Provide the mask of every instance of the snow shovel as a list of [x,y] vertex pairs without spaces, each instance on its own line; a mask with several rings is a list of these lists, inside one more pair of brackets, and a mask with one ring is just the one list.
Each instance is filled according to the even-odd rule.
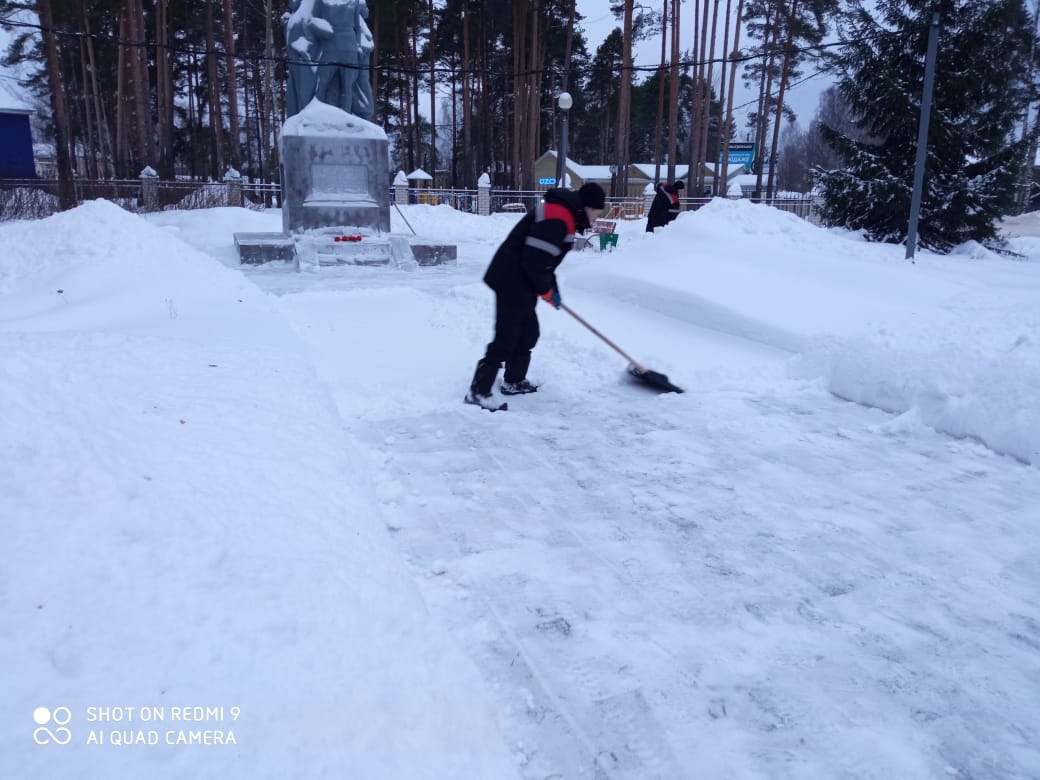
[[564,310],[606,343],[629,362],[628,371],[631,375],[648,385],[663,392],[669,392],[684,393],[683,389],[671,383],[666,375],[647,369],[628,355],[589,323],[581,317],[565,304],[560,303],[560,308]]

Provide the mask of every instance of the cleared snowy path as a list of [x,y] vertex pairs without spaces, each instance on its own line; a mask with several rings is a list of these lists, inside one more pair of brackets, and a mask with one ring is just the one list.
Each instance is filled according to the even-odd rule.
[[622,306],[589,290],[564,291],[569,303],[586,315],[632,352],[689,389],[684,396],[656,396],[620,380],[623,361],[561,314],[547,310],[531,377],[546,381],[541,393],[512,401],[510,413],[490,415],[459,403],[475,361],[489,335],[491,300],[470,263],[405,278],[399,273],[354,268],[310,280],[272,272],[251,275],[263,288],[282,295],[281,306],[310,347],[349,432],[365,446],[386,520],[430,604],[482,671],[498,707],[524,777],[732,778],[1027,778],[1040,776],[1040,641],[1037,518],[1040,490],[1036,469],[884,413],[837,400],[815,385],[787,380],[781,350],[639,309],[637,296]]

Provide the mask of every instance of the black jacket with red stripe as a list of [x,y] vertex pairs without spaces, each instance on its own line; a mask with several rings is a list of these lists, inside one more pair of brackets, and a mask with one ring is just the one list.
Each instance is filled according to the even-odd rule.
[[660,183],[657,188],[657,193],[651,205],[646,228],[646,232],[653,232],[654,228],[666,225],[675,219],[680,212],[679,197],[677,190],[671,185]]
[[577,193],[569,190],[553,189],[546,192],[543,203],[520,220],[497,250],[484,276],[485,283],[498,293],[527,293],[541,295],[556,287],[555,271],[573,245],[576,232],[583,231],[589,227],[585,212]]

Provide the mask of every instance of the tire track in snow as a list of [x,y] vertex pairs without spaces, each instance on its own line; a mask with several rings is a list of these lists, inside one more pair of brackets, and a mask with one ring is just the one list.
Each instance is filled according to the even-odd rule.
[[[458,369],[470,371],[472,347],[486,323],[439,317],[457,301],[430,306],[444,333],[406,327],[392,346],[395,360],[414,366],[431,349],[442,359],[419,376],[425,393],[401,387],[403,372],[388,374],[340,334],[398,326],[393,296],[383,295],[378,309],[307,309],[329,382],[346,426],[383,463],[372,472],[401,549],[408,554],[432,609],[470,652],[496,691],[526,777],[625,776],[644,748],[639,727],[631,765],[596,763],[601,738],[624,731],[600,702],[614,695],[678,757],[678,777],[974,776],[979,778],[1026,777],[1036,755],[1021,738],[1023,725],[1036,721],[1036,575],[1035,506],[1040,506],[1035,474],[964,442],[893,424],[888,415],[839,401],[810,386],[753,375],[729,380],[705,375],[682,397],[633,396],[599,356],[607,351],[562,333],[549,334],[536,365],[554,380],[501,416],[461,408]],[[362,379],[393,398],[366,404]],[[443,357],[461,341],[465,358],[445,367]],[[337,324],[335,338],[320,340],[319,325]],[[894,747],[879,755],[878,741]]]
[[[587,585],[579,586],[573,597],[537,575],[520,572],[490,577],[485,571],[466,568],[463,540],[455,539],[454,559],[464,568],[457,582],[481,608],[471,607],[468,620],[494,623],[496,653],[484,651],[475,659],[495,686],[508,685],[519,697],[528,692],[537,704],[529,709],[543,722],[550,712],[577,744],[561,745],[557,736],[529,723],[525,727],[538,733],[538,744],[552,746],[557,755],[525,757],[540,772],[546,767],[565,770],[562,775],[613,778],[672,778],[682,776],[661,726],[647,703],[637,676],[618,674],[618,670],[631,664],[631,656],[654,657],[660,666],[675,662],[645,635],[631,635],[624,656],[615,656],[585,639],[589,628],[618,624],[656,612],[652,597],[631,580],[623,566],[618,566],[569,528],[558,528],[553,512],[517,479],[502,476],[521,474],[516,465],[537,455],[533,448],[508,448],[506,455],[482,444],[477,432],[468,426],[473,416],[463,411],[445,415],[443,427],[457,432],[457,438],[437,437],[437,448],[397,446],[389,466],[396,480],[427,461],[442,462],[446,453],[466,451],[465,463],[454,463],[453,474],[474,474],[472,462],[483,463],[480,480],[498,481],[486,503],[498,507],[498,495],[522,496],[521,502],[505,501],[507,511],[487,513],[482,519],[504,526],[513,543],[531,545],[542,556],[555,557],[562,550],[560,566],[568,570],[593,572],[615,599],[623,593],[625,619],[613,615],[617,607],[603,603]],[[443,550],[443,540],[454,535],[442,523],[454,524],[460,499],[464,507],[470,499],[470,485],[456,483],[457,490],[441,497],[428,522],[439,530],[419,530],[411,545],[399,538],[419,572],[429,572],[429,546]],[[407,430],[412,420],[383,422],[374,436],[399,426]],[[514,650],[508,671],[502,667],[503,645]],[[438,571],[451,571],[452,565],[436,563]],[[442,542],[430,544],[429,536],[439,536]]]

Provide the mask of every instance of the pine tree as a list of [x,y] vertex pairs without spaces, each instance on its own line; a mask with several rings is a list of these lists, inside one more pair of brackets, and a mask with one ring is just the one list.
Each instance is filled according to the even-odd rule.
[[850,106],[855,125],[868,140],[858,140],[823,123],[821,134],[845,161],[845,169],[822,172],[823,223],[864,231],[870,240],[902,243],[907,233],[929,23],[933,10],[940,12],[940,32],[919,230],[920,245],[942,252],[968,240],[985,241],[996,236],[996,221],[1012,206],[1023,153],[1022,142],[1012,142],[1013,134],[1036,90],[1027,77],[1032,29],[1022,0],[878,0],[876,15],[859,5],[844,21],[846,43],[839,58],[839,90]]

